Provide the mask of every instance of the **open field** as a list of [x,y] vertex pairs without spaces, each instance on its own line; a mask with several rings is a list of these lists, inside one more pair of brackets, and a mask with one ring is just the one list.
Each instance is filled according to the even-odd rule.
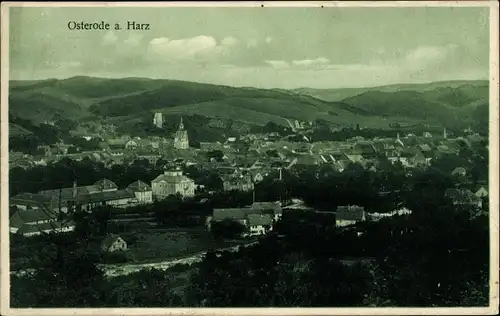
[[128,244],[129,249],[134,255],[134,262],[140,263],[147,262],[152,262],[178,258],[201,252],[207,250],[232,246],[244,242],[244,241],[239,242],[235,241],[231,242],[213,240],[204,227],[197,227],[195,228],[152,228],[136,232],[125,233],[120,235]]

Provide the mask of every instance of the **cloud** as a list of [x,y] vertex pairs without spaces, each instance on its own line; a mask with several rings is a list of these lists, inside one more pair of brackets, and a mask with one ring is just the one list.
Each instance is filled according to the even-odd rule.
[[414,63],[419,65],[424,64],[438,62],[445,60],[451,52],[455,50],[458,46],[451,44],[444,46],[421,46],[408,52],[405,57],[405,61],[410,63]]
[[322,65],[326,65],[330,63],[329,59],[322,57],[320,57],[315,59],[295,60],[291,63],[296,66],[307,67]]
[[335,69],[337,66],[333,65],[334,68],[332,68],[330,64],[330,60],[324,57],[319,57],[315,59],[294,60],[290,62],[283,60],[267,60],[264,62],[273,68],[278,69],[288,69],[288,68],[300,70],[302,69]]
[[107,45],[114,44],[118,39],[118,38],[113,31],[109,31],[105,33],[102,39],[103,44]]
[[258,40],[253,38],[252,39],[248,39],[247,42],[247,47],[256,47],[258,44]]
[[46,61],[41,65],[47,69],[65,69],[65,70],[78,68],[82,66],[82,63],[79,61],[60,61],[56,62],[52,61]]
[[130,33],[129,37],[126,39],[124,41],[125,44],[131,46],[139,46],[144,36],[142,34],[134,33]]
[[165,61],[186,61],[190,60],[195,61],[207,61],[211,59],[215,59],[221,56],[228,54],[233,46],[237,45],[238,41],[232,37],[226,37],[218,44],[214,37],[201,35],[192,38],[182,39],[156,38],[150,41],[148,48],[148,52],[153,56],[161,59]]
[[227,46],[229,47],[234,46],[238,44],[238,40],[236,38],[232,37],[225,37],[221,42],[221,43],[223,46]]
[[283,60],[267,60],[269,61],[265,61],[265,63],[271,66],[276,69],[285,69],[290,68],[290,67],[289,63]]

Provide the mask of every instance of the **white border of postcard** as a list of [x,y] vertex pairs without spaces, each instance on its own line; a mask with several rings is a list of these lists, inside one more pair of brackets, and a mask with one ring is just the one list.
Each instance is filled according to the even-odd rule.
[[[52,3],[34,2],[2,2],[1,7],[1,110],[1,144],[0,148],[1,184],[1,208],[0,219],[1,226],[0,306],[2,315],[166,315],[333,315],[447,315],[454,314],[477,315],[489,315],[498,314],[499,294],[499,216],[499,141],[499,72],[499,3],[495,1],[371,1],[319,2],[313,1],[278,2],[138,2],[56,2]],[[489,129],[490,133],[489,146],[490,176],[489,174],[490,199],[490,307],[472,308],[129,308],[107,308],[69,309],[65,308],[45,309],[9,309],[10,292],[8,211],[8,174],[8,96],[9,24],[8,7],[34,7],[150,7],[313,7],[412,7],[435,6],[472,7],[490,7],[490,106]]]

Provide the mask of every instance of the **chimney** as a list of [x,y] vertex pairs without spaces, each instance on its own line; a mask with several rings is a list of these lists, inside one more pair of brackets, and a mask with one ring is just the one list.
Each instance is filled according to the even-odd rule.
[[73,181],[73,186],[72,197],[75,198],[76,198],[77,194],[77,181],[75,181],[77,180]]

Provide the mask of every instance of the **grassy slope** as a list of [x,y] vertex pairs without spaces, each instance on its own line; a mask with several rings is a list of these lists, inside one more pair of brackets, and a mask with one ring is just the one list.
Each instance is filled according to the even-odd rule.
[[59,80],[53,79],[41,81],[14,81],[10,82],[9,110],[12,115],[32,120],[37,123],[52,119],[56,115],[77,120],[93,115],[106,120],[123,124],[136,121],[138,117],[151,116],[153,111],[163,112],[166,116],[180,114],[189,115],[193,114],[241,122],[253,125],[263,125],[270,121],[283,125],[287,125],[286,119],[295,119],[307,121],[321,119],[337,124],[357,124],[370,127],[387,127],[389,123],[398,122],[411,124],[423,119],[433,123],[451,117],[459,119],[463,116],[481,120],[484,116],[488,97],[487,82],[457,82],[442,82],[418,85],[398,85],[358,89],[300,89],[293,91],[278,89],[267,90],[252,88],[240,88],[171,80],[157,80],[142,78],[109,79],[85,77],[74,77],[69,79]]

